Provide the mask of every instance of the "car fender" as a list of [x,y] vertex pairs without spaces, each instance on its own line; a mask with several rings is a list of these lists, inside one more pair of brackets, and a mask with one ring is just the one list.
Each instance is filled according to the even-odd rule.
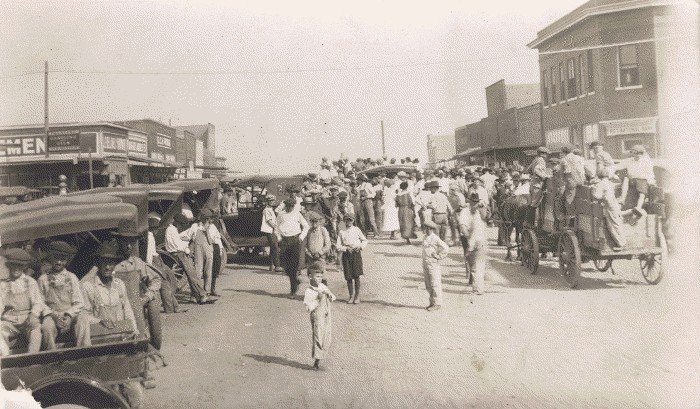
[[97,380],[86,377],[75,375],[60,374],[44,378],[29,386],[35,399],[45,406],[55,405],[63,403],[83,405],[89,405],[95,402],[102,402],[113,405],[124,409],[128,409],[130,405],[117,389],[115,389]]

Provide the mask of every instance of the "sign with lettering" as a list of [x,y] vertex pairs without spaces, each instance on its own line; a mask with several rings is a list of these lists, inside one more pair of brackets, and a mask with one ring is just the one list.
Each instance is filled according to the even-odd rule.
[[635,119],[623,120],[611,122],[602,122],[606,129],[606,136],[613,136],[635,134],[655,134],[657,121],[656,118],[637,118]]
[[157,134],[156,137],[157,145],[160,147],[166,148],[170,149],[172,146],[171,138],[168,136],[161,134]]
[[[48,137],[48,152],[58,154],[85,152],[96,152],[96,132],[81,133],[74,131],[58,131],[56,132],[51,132]],[[20,136],[0,136],[0,161],[7,161],[7,158],[42,155],[46,153],[46,146],[43,135],[22,135]]]

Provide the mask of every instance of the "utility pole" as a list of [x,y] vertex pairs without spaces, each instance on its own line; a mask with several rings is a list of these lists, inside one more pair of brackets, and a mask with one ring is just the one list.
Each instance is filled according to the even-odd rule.
[[384,125],[384,123],[382,119],[380,122],[381,127],[381,131],[382,149],[382,156],[384,156],[386,155],[385,144]]
[[49,132],[49,115],[48,111],[49,107],[48,96],[48,61],[45,61],[44,74],[44,132],[44,139],[45,155],[47,159],[49,156],[48,138]]

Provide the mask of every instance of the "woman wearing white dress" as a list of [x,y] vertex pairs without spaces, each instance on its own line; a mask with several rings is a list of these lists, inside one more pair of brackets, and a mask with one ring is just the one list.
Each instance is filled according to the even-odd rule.
[[398,187],[391,178],[384,181],[383,196],[384,200],[383,209],[384,221],[382,229],[385,232],[390,232],[390,239],[395,239],[395,232],[400,229],[398,210],[396,203],[396,196]]

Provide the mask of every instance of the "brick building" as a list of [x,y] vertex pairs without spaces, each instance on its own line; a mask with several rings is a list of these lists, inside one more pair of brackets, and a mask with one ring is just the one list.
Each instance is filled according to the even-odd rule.
[[489,86],[485,89],[488,116],[479,121],[455,129],[456,159],[460,165],[471,165],[496,164],[503,166],[518,164],[525,165],[534,154],[536,147],[542,144],[541,117],[541,110],[539,84],[506,84],[503,79]]
[[152,119],[142,119],[140,120],[134,120],[115,122],[115,124],[134,130],[146,135],[147,141],[148,157],[146,161],[130,163],[131,175],[131,182],[136,183],[158,183],[170,180],[174,177],[175,170],[181,166],[177,159],[177,144],[178,142],[175,128]]
[[192,135],[194,142],[194,151],[188,147],[187,152],[190,153],[194,152],[194,156],[193,163],[188,163],[184,174],[188,177],[207,177],[217,175],[226,170],[225,168],[217,165],[216,154],[215,127],[212,123],[200,125],[192,125],[176,126],[175,129],[179,132],[183,132],[184,135]]
[[629,155],[629,149],[636,144],[644,144],[652,157],[663,152],[659,130],[657,61],[660,47],[664,47],[665,40],[657,33],[665,32],[664,25],[671,6],[679,2],[671,0],[591,0],[538,32],[537,38],[527,45],[539,51],[542,103],[542,126],[546,144],[555,150],[565,143],[572,143],[587,150],[587,144],[599,139],[614,158],[623,158]]

